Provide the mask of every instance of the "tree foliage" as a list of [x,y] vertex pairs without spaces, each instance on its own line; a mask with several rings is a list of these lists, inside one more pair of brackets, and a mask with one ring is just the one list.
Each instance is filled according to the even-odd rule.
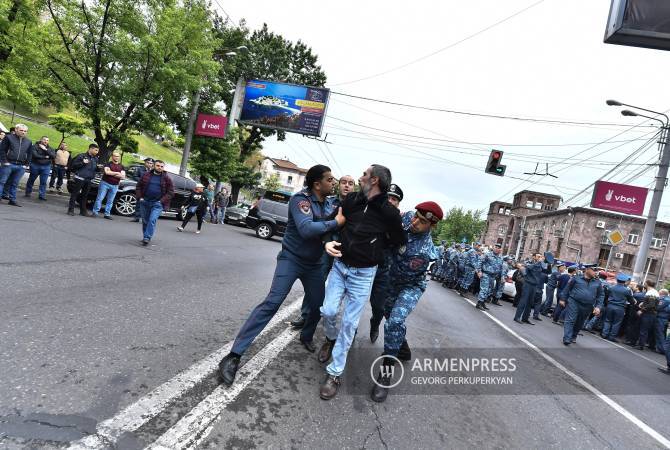
[[87,127],[84,121],[70,115],[63,113],[59,113],[48,116],[48,123],[54,128],[62,134],[61,143],[69,136],[82,135],[86,132]]
[[264,181],[263,186],[266,190],[271,191],[278,191],[282,186],[278,173],[274,173],[267,177]]
[[485,221],[482,217],[485,211],[481,210],[465,210],[460,207],[455,207],[450,209],[443,220],[439,222],[437,226],[433,231],[433,238],[438,242],[444,240],[448,242],[463,242],[461,241],[471,242],[479,237],[483,230],[485,225]]
[[171,0],[103,0],[94,2],[63,0],[45,0],[49,18],[46,27],[50,35],[43,45],[46,67],[52,79],[67,95],[70,101],[91,123],[103,160],[119,145],[125,135],[133,130],[152,131],[159,129],[164,117],[173,116],[177,110],[184,108],[184,101],[195,89],[199,89],[208,75],[216,72],[216,65],[211,58],[216,42],[207,23],[211,22],[204,0],[192,0],[184,4]]

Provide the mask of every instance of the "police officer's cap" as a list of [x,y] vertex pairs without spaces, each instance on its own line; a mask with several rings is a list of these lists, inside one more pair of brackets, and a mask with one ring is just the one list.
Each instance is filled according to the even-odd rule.
[[502,248],[502,244],[499,244],[497,243],[493,246],[496,248],[500,249]]
[[544,255],[544,257],[547,263],[552,264],[555,262],[554,257],[554,255],[550,252],[545,252]]
[[426,201],[414,206],[418,213],[433,224],[438,223],[443,217],[443,212],[440,206],[436,203],[432,201]]
[[630,280],[630,276],[624,273],[621,273],[621,272],[617,274],[616,277],[617,282],[625,282],[629,280]]
[[402,201],[404,196],[402,190],[399,186],[395,184],[391,184],[389,188],[388,195],[396,198],[400,201]]
[[482,244],[478,241],[477,241],[472,245],[479,246]]

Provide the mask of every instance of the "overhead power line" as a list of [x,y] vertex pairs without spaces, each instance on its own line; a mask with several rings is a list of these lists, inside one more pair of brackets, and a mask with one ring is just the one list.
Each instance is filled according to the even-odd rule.
[[434,56],[454,47],[504,23],[544,2],[546,0],[540,0],[494,23],[471,34],[459,40],[448,45],[423,56],[381,72],[353,80],[331,85],[332,86],[338,86],[356,83],[385,75],[402,69]]

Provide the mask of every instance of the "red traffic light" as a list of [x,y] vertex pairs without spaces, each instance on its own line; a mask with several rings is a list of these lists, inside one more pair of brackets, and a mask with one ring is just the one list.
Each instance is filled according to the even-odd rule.
[[501,153],[496,151],[494,151],[491,153],[491,157],[494,159],[499,159],[501,155]]
[[489,157],[485,170],[486,173],[495,175],[500,176],[504,176],[506,166],[500,164],[502,159],[503,153],[502,151],[492,150]]

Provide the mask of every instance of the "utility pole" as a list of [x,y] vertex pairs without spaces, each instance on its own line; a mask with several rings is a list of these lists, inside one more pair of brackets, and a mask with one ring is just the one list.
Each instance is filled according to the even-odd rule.
[[667,181],[668,168],[670,163],[670,144],[668,140],[668,124],[666,123],[662,128],[661,137],[659,143],[662,147],[661,157],[653,193],[649,212],[643,233],[639,251],[635,263],[633,273],[633,280],[637,282],[643,282],[642,276],[644,273],[651,241],[653,237],[664,189],[666,185]]
[[179,175],[184,176],[186,172],[193,136],[195,123],[198,111],[200,98],[200,89],[198,89],[194,95],[192,101],[192,109],[188,121],[187,130],[185,138],[185,142],[179,171]]
[[519,240],[517,246],[515,257],[515,259],[518,263],[522,242],[524,236],[524,232],[526,221],[527,216],[524,216],[523,219],[520,229]]

